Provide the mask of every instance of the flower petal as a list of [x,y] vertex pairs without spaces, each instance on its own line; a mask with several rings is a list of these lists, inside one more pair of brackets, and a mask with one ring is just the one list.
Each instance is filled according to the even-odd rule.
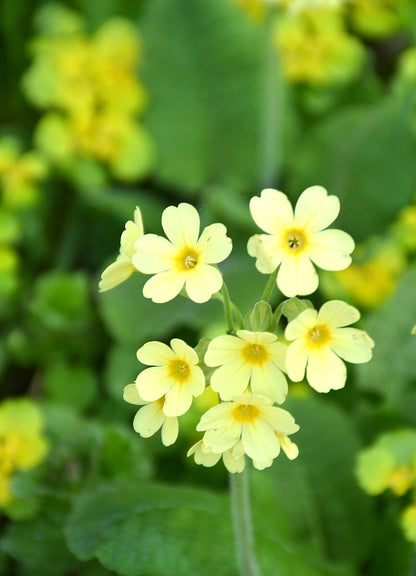
[[240,338],[232,335],[220,335],[222,336],[215,337],[209,344],[203,360],[207,366],[213,367],[221,365],[231,361],[235,361],[245,344]]
[[364,363],[369,361],[372,357],[372,348],[375,346],[373,341],[365,331],[352,328],[340,328],[334,330],[332,336],[330,347],[343,359],[352,363]]
[[142,235],[134,222],[128,221],[125,225],[125,229],[122,234],[120,242],[121,252],[125,255],[130,258],[132,257],[135,251],[135,243],[139,237],[143,236]]
[[173,260],[176,254],[175,248],[166,238],[153,234],[147,234],[135,241],[135,252],[132,257],[133,265],[140,271],[146,274],[153,274],[169,270],[173,265]]
[[137,352],[137,357],[139,361],[143,364],[150,366],[164,366],[169,360],[173,359],[175,354],[170,348],[170,347],[163,343],[158,341],[150,341],[143,345]]
[[279,368],[272,363],[267,363],[265,365],[253,368],[250,387],[254,394],[263,395],[270,398],[273,402],[277,402],[279,404],[283,403],[288,393],[288,385],[285,377]]
[[244,393],[248,386],[251,372],[250,367],[245,364],[243,360],[236,360],[236,361],[228,363],[215,370],[211,377],[210,382],[211,388],[220,395],[221,399],[225,401],[231,400],[234,396],[238,396]]
[[136,414],[133,423],[133,427],[135,431],[145,438],[149,437],[155,434],[163,424],[165,417],[157,402],[153,402],[141,408]]
[[228,257],[232,250],[232,242],[230,238],[226,236],[227,229],[222,223],[214,223],[204,229],[197,243],[197,250],[200,254],[200,256],[205,263],[210,264],[222,262],[224,260]]
[[282,247],[282,242],[280,238],[275,236],[260,234],[251,237],[248,242],[247,249],[249,255],[256,258],[256,267],[260,273],[269,274],[275,270],[287,253]]
[[323,304],[318,314],[318,322],[321,323],[326,324],[331,328],[338,328],[343,327],[358,321],[360,317],[360,312],[354,307],[340,300],[332,300]]
[[197,303],[203,303],[208,301],[214,293],[218,292],[221,288],[223,283],[223,279],[221,274],[217,268],[207,264],[200,264],[186,274],[185,288],[188,295],[191,300]]
[[120,258],[111,264],[103,271],[99,285],[99,291],[102,292],[109,290],[119,285],[132,275],[133,272],[136,272],[136,268],[133,265],[130,259]]
[[346,379],[346,367],[342,360],[328,348],[322,348],[310,351],[306,372],[307,380],[312,387],[319,392],[327,392],[333,389],[340,389],[345,385]]
[[297,339],[288,346],[286,361],[287,372],[290,379],[294,382],[298,382],[303,380],[308,359],[309,351],[302,338]]
[[198,238],[200,226],[200,220],[198,212],[195,207],[187,203],[181,203],[176,207],[171,205],[163,211],[162,218],[162,226],[166,235],[173,244],[178,247],[193,246],[196,244]]
[[194,365],[198,364],[199,360],[198,356],[194,349],[192,348],[182,340],[177,338],[173,338],[170,342],[170,345],[175,355],[184,360],[190,365]]
[[172,380],[166,368],[157,366],[155,367],[151,367],[144,370],[139,374],[136,380],[136,384],[140,397],[147,401],[152,402],[163,397],[172,386]]
[[174,270],[170,270],[156,274],[149,279],[145,284],[143,288],[143,293],[144,297],[152,299],[153,302],[158,303],[165,303],[175,298],[181,291],[185,282],[185,274],[181,274]]
[[131,404],[137,405],[141,405],[146,404],[146,401],[145,401],[141,398],[139,394],[135,383],[127,385],[124,388],[123,395],[123,399],[127,402]]
[[304,190],[297,202],[295,209],[295,225],[301,229],[305,229],[309,232],[316,232],[325,228],[331,224],[337,217],[339,213],[340,207],[339,199],[335,196],[328,196],[326,189],[321,186],[311,186]]
[[312,261],[320,268],[333,271],[343,270],[349,266],[351,262],[350,254],[355,249],[355,243],[350,235],[340,230],[330,229],[318,233],[311,236],[310,241],[308,245],[307,252]]
[[180,416],[186,413],[189,409],[192,403],[193,396],[189,388],[186,384],[172,386],[166,393],[163,409],[164,414],[169,417]]
[[178,436],[179,429],[178,420],[176,417],[166,417],[164,422],[162,426],[161,435],[161,439],[164,446],[169,446],[173,444],[176,440]]
[[280,444],[272,428],[264,421],[258,417],[255,421],[249,424],[243,425],[241,438],[246,454],[256,462],[266,462],[276,457],[280,451]]
[[283,260],[280,267],[277,278],[277,285],[282,293],[290,298],[298,295],[307,295],[313,293],[318,287],[319,281],[317,273],[313,265],[310,260],[306,255],[299,254],[295,256],[286,256]]
[[287,196],[282,192],[272,189],[264,189],[261,193],[260,197],[256,196],[250,199],[250,211],[253,219],[258,226],[263,230],[268,233],[280,236],[282,231],[293,226],[293,211],[292,206]]

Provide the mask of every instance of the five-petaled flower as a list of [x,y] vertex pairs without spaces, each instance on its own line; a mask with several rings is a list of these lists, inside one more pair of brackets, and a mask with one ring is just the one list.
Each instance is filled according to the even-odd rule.
[[203,393],[205,386],[205,379],[202,369],[197,365],[199,361],[197,353],[182,340],[175,338],[170,341],[171,348],[162,342],[152,341],[147,343],[136,352],[139,361],[152,367],[143,370],[138,376],[135,382],[140,397],[147,402],[152,402],[164,398],[162,410],[165,415],[172,417],[183,415],[191,406],[193,397],[197,397]]
[[[210,409],[202,416],[196,430],[205,432],[202,440],[203,444],[196,445],[189,450],[188,455],[195,453],[196,462],[210,466],[215,459],[210,453],[222,456],[225,464],[230,472],[242,471],[242,455],[247,454],[253,461],[254,466],[260,470],[270,466],[282,448],[290,459],[296,458],[298,454],[297,446],[289,439],[288,435],[295,433],[299,428],[291,414],[285,410],[272,405],[272,401],[264,396],[247,394],[234,397],[231,402],[223,402]],[[227,462],[231,462],[231,467],[227,466]]]
[[235,396],[242,395],[250,384],[251,393],[269,397],[272,402],[282,403],[286,397],[288,388],[286,379],[282,371],[285,371],[285,361],[287,346],[277,341],[277,335],[267,332],[253,332],[246,330],[238,330],[236,336],[230,335],[224,335],[214,338],[209,344],[204,359],[205,364],[211,367],[220,366],[214,372],[211,377],[210,383],[213,390],[219,393],[222,400],[230,400]]
[[99,285],[99,291],[101,292],[109,290],[124,282],[132,273],[138,271],[132,262],[132,258],[134,254],[134,246],[137,239],[143,236],[144,232],[142,218],[140,208],[136,207],[134,214],[134,221],[129,220],[125,225],[125,229],[121,235],[120,244],[120,250],[116,261],[111,264],[103,271]]
[[346,377],[346,367],[343,360],[353,363],[365,363],[371,359],[374,342],[365,331],[346,326],[359,320],[360,314],[357,309],[339,300],[333,300],[325,303],[319,311],[312,309],[305,310],[287,325],[285,332],[285,338],[291,342],[287,350],[286,363],[288,374],[291,380],[297,382],[303,379],[306,371],[306,379],[312,387],[319,392],[327,392],[332,389],[340,389],[345,385]]
[[354,241],[347,233],[336,229],[325,230],[338,216],[340,206],[338,198],[332,195],[328,196],[326,190],[320,186],[313,186],[306,189],[298,199],[294,213],[291,204],[285,193],[271,189],[263,190],[260,197],[253,197],[250,202],[250,210],[255,223],[268,234],[253,235],[248,242],[248,254],[256,258],[256,267],[261,273],[270,274],[278,267],[277,284],[282,293],[289,297],[314,293],[318,286],[318,276],[313,263],[322,269],[335,271],[345,269],[351,262],[350,254],[354,248]]
[[178,295],[184,286],[187,294],[191,300],[200,303],[208,301],[212,295],[221,289],[223,281],[220,271],[213,265],[223,261],[228,257],[232,249],[232,243],[230,238],[226,236],[226,227],[220,223],[213,224],[205,228],[199,238],[200,220],[198,212],[192,205],[183,202],[177,206],[170,206],[165,209],[162,215],[162,226],[168,239],[154,234],[147,234],[137,240],[135,247],[135,253],[132,259],[134,266],[145,274],[155,274],[146,283],[143,288],[143,295],[158,303],[170,301]]
[[177,417],[173,417],[167,416],[163,411],[164,401],[163,397],[150,403],[140,397],[135,384],[130,384],[124,387],[123,397],[125,401],[131,404],[142,406],[137,412],[133,421],[133,427],[136,432],[145,438],[152,436],[161,428],[161,435],[162,443],[166,446],[172,445],[177,439],[179,429]]

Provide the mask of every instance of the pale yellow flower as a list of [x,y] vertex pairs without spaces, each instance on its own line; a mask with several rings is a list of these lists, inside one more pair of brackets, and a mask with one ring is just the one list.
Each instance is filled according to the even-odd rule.
[[313,309],[306,309],[287,325],[285,332],[285,339],[292,341],[288,348],[286,360],[287,371],[290,379],[296,382],[303,379],[306,371],[306,377],[309,384],[319,392],[327,392],[332,389],[340,389],[345,385],[346,377],[346,367],[343,360],[353,363],[362,363],[367,362],[371,359],[374,342],[364,331],[346,326],[357,321],[360,317],[359,310],[339,300],[332,300],[324,304],[319,312]]
[[238,330],[237,336],[229,335],[223,335],[215,338],[210,342],[204,358],[205,364],[211,367],[219,366],[212,375],[210,380],[211,388],[220,394],[221,400],[230,400],[235,396],[242,395],[250,384],[251,391],[255,394],[266,396],[273,402],[281,403],[285,400],[288,389],[287,382],[284,375],[287,346],[277,341],[277,335],[267,332],[253,332],[246,330]]
[[175,338],[170,341],[171,348],[162,342],[153,341],[147,343],[136,352],[139,361],[152,367],[143,370],[137,377],[136,384],[139,395],[146,401],[151,402],[158,400],[164,397],[163,412],[167,417],[179,416],[187,412],[192,403],[192,399],[202,394],[205,387],[205,379],[201,368],[197,365],[199,361],[197,353],[182,340]]
[[116,261],[111,264],[103,271],[99,285],[99,291],[102,292],[112,289],[126,280],[133,272],[138,271],[131,261],[134,254],[134,246],[137,239],[143,236],[144,232],[140,208],[136,207],[134,214],[134,221],[129,220],[126,224],[120,240],[120,250]]
[[208,410],[201,418],[196,430],[205,432],[203,439],[203,448],[196,449],[197,457],[203,464],[206,459],[203,452],[223,455],[231,450],[235,451],[228,454],[231,461],[238,461],[242,452],[248,455],[253,461],[255,467],[260,470],[270,466],[282,448],[290,459],[295,458],[298,453],[297,447],[289,440],[288,435],[292,434],[299,429],[290,413],[282,409],[272,405],[272,401],[266,397],[258,395],[243,395],[235,397],[231,402],[223,402]]
[[226,259],[232,250],[232,240],[226,236],[226,229],[223,224],[215,223],[205,228],[199,238],[200,220],[198,212],[191,204],[182,203],[177,207],[171,206],[165,209],[162,215],[162,226],[168,239],[154,234],[147,234],[137,240],[132,263],[145,274],[155,274],[146,283],[143,289],[143,295],[158,303],[170,301],[178,295],[184,286],[189,298],[195,302],[200,303],[208,301],[212,295],[221,289],[223,282],[222,275],[216,267],[212,266]]
[[152,436],[161,428],[161,437],[162,443],[166,446],[172,445],[176,440],[178,436],[179,426],[177,417],[167,417],[163,411],[164,399],[162,398],[153,402],[147,402],[140,397],[135,384],[129,384],[124,389],[123,397],[125,401],[131,404],[142,406],[136,414],[133,423],[133,427],[136,432],[145,438]]
[[239,473],[243,471],[245,466],[244,449],[241,441],[238,441],[233,447],[222,454],[215,453],[209,450],[202,439],[189,449],[187,455],[188,457],[194,454],[194,459],[195,463],[207,467],[212,467],[222,458],[225,466],[230,473]]
[[354,250],[354,240],[346,233],[336,229],[325,230],[338,216],[340,206],[338,198],[332,195],[328,196],[326,190],[320,186],[313,186],[306,189],[298,199],[294,213],[290,202],[286,195],[279,191],[271,189],[263,190],[260,197],[253,197],[250,202],[250,210],[255,223],[268,234],[256,235],[250,238],[248,244],[248,254],[256,258],[256,267],[261,273],[270,274],[279,266],[277,285],[283,294],[290,297],[309,294],[317,289],[319,281],[314,265],[326,270],[343,270],[351,263],[350,253]]

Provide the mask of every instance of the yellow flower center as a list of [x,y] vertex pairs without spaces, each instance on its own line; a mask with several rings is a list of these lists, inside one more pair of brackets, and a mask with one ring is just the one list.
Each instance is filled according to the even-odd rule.
[[181,382],[185,382],[189,378],[191,371],[190,367],[188,363],[181,359],[175,359],[170,361],[168,366],[169,374],[173,379]]
[[319,348],[325,345],[329,341],[330,337],[330,333],[328,329],[325,325],[321,324],[322,325],[316,325],[309,330],[306,335],[306,338],[309,345],[311,347]]
[[176,265],[179,270],[184,271],[189,271],[193,269],[198,263],[198,253],[192,248],[185,247],[177,256],[176,259]]
[[306,246],[307,242],[306,236],[302,230],[294,229],[290,229],[292,230],[287,231],[283,237],[283,246],[289,253],[294,254],[298,253],[304,250],[305,246]]
[[245,361],[251,364],[255,364],[260,365],[264,363],[268,358],[269,355],[267,349],[263,345],[256,343],[248,343],[242,350],[242,354]]
[[242,405],[237,406],[233,409],[232,414],[235,420],[241,422],[252,422],[256,420],[260,413],[259,409],[256,406],[248,404],[249,405]]

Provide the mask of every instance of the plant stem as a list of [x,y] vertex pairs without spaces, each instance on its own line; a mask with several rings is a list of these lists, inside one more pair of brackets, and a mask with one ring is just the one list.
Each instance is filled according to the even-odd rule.
[[260,576],[261,574],[255,557],[253,545],[253,532],[250,503],[248,476],[247,466],[242,473],[238,473],[230,474],[230,489],[232,514],[236,547],[237,560],[241,576]]
[[278,271],[277,267],[275,270],[270,276],[265,287],[262,297],[262,300],[268,303],[270,301],[275,284]]
[[234,326],[233,322],[231,302],[228,289],[224,281],[221,292],[223,297],[223,301],[225,317],[227,325],[228,333],[234,333]]

